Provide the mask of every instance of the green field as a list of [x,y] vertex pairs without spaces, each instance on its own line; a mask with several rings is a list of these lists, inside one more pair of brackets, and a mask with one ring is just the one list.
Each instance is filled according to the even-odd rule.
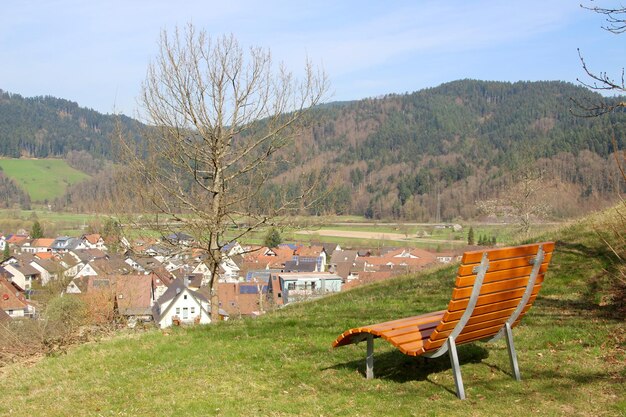
[[21,229],[28,231],[31,229],[35,220],[39,221],[43,229],[45,237],[53,238],[61,235],[78,236],[84,233],[90,225],[99,225],[106,221],[106,216],[102,216],[90,214],[70,213],[55,212],[47,210],[29,210],[7,209],[0,209],[0,232],[7,233],[14,233]]
[[522,379],[521,383],[512,380],[505,343],[462,345],[458,351],[468,400],[459,401],[454,394],[454,383],[448,357],[429,360],[407,357],[382,340],[375,341],[375,380],[367,380],[363,377],[365,349],[362,343],[333,350],[330,343],[347,328],[446,308],[454,284],[455,266],[357,288],[319,300],[287,307],[254,319],[233,320],[216,325],[126,334],[72,348],[65,354],[48,357],[33,365],[13,365],[0,369],[0,415],[83,416],[170,416],[443,416],[624,416],[626,411],[626,327],[624,316],[609,302],[610,286],[620,265],[599,232],[612,244],[621,244],[610,231],[623,229],[623,219],[597,216],[539,236],[532,240],[556,240],[557,246],[542,290],[533,307],[514,332]]
[[32,202],[39,202],[50,201],[63,195],[68,185],[74,184],[85,180],[90,177],[86,174],[81,172],[69,166],[64,160],[58,159],[0,159],[0,165],[6,176],[12,179],[28,193]]

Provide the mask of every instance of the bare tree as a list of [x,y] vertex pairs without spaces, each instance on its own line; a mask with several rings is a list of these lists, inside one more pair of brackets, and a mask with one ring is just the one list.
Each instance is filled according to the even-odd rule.
[[[578,48],[579,57],[583,69],[589,78],[589,81],[577,79],[581,84],[593,90],[605,92],[611,91],[620,94],[626,93],[626,89],[624,68],[622,68],[621,73],[618,77],[614,77],[605,71],[595,71],[590,69],[581,52]],[[626,7],[622,6],[613,8],[603,8],[603,7],[580,5],[584,8],[604,16],[606,25],[601,28],[611,33],[618,35],[626,32]],[[626,101],[600,99],[594,102],[582,102],[572,99],[576,105],[577,109],[572,110],[576,115],[587,117],[593,117],[612,112],[618,109],[626,107]]]
[[544,217],[548,214],[549,206],[545,201],[540,194],[545,185],[545,179],[540,171],[528,168],[519,172],[514,180],[516,182],[504,192],[499,198],[495,199],[478,202],[479,211],[487,215],[511,219],[517,223],[519,232],[526,237],[529,235],[531,227],[534,221]]
[[207,264],[210,270],[211,319],[219,320],[217,286],[223,246],[271,221],[305,196],[303,192],[287,197],[281,194],[273,196],[273,209],[260,213],[255,202],[265,183],[273,177],[277,164],[288,162],[286,149],[306,126],[309,110],[323,99],[329,87],[326,74],[306,61],[302,77],[296,77],[282,65],[274,65],[269,51],[258,47],[243,49],[233,35],[213,38],[190,24],[183,29],[176,28],[173,33],[161,32],[158,55],[149,66],[140,98],[148,128],[138,146],[120,134],[122,149],[140,184],[142,200],[157,213],[162,213],[158,222],[160,226],[174,224],[194,237],[195,245],[208,252]]

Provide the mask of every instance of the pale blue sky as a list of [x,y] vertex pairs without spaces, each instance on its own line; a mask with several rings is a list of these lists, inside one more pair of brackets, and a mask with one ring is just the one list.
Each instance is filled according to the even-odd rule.
[[[576,50],[580,48],[592,69],[602,70],[619,77],[626,62],[626,33],[620,37],[601,30],[602,17],[580,8],[578,1],[552,0],[503,1],[487,0],[465,1],[327,1],[303,2],[276,0],[253,1],[93,0],[0,0],[0,89],[25,96],[50,95],[71,100],[105,113],[117,111],[132,115],[149,60],[155,55],[160,30],[182,26],[190,21],[214,35],[233,33],[242,44],[270,48],[275,60],[283,61],[294,70],[301,68],[306,57],[325,68],[332,83],[332,100],[352,100],[392,93],[411,92],[461,78],[510,81],[525,80],[560,80],[572,82],[584,77]],[[595,1],[598,6],[616,5],[616,1]]]

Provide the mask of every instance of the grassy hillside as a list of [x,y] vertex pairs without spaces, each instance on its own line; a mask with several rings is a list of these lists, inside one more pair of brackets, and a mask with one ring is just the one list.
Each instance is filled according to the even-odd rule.
[[613,416],[626,414],[626,366],[624,317],[608,304],[605,290],[615,265],[610,251],[592,229],[604,230],[605,213],[536,239],[557,239],[558,245],[542,293],[521,326],[514,330],[522,377],[520,384],[511,379],[505,343],[466,345],[458,348],[468,400],[462,402],[455,398],[453,380],[448,357],[430,360],[405,357],[384,341],[375,341],[375,379],[368,381],[363,376],[365,346],[356,344],[331,351],[330,344],[341,331],[353,326],[446,308],[453,283],[455,267],[444,268],[428,274],[406,277],[349,291],[314,302],[292,306],[260,318],[221,323],[214,326],[130,334],[72,349],[68,354],[44,359],[32,367],[14,366],[0,370],[0,415],[40,415],[53,416],[122,415],[143,416],[166,415],[282,416],[389,415],[407,416],[470,415]]
[[69,166],[64,160],[56,159],[0,159],[0,167],[4,171],[5,175],[11,178],[27,192],[33,202],[42,202],[46,200],[50,201],[63,195],[68,185],[74,184],[80,182],[89,178],[89,176]]

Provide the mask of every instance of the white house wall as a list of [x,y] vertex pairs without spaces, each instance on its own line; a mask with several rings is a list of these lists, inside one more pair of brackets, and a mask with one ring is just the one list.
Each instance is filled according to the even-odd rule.
[[[200,324],[206,324],[210,323],[210,318],[206,311],[203,307],[201,303],[186,290],[184,290],[177,297],[170,302],[161,305],[161,311],[164,311],[166,314],[160,318],[159,324],[160,328],[164,328],[172,326],[174,317],[178,317],[183,324],[193,324],[196,317],[200,316]],[[185,307],[187,310],[187,319],[183,318]],[[194,313],[190,313],[192,308],[194,309]]]

